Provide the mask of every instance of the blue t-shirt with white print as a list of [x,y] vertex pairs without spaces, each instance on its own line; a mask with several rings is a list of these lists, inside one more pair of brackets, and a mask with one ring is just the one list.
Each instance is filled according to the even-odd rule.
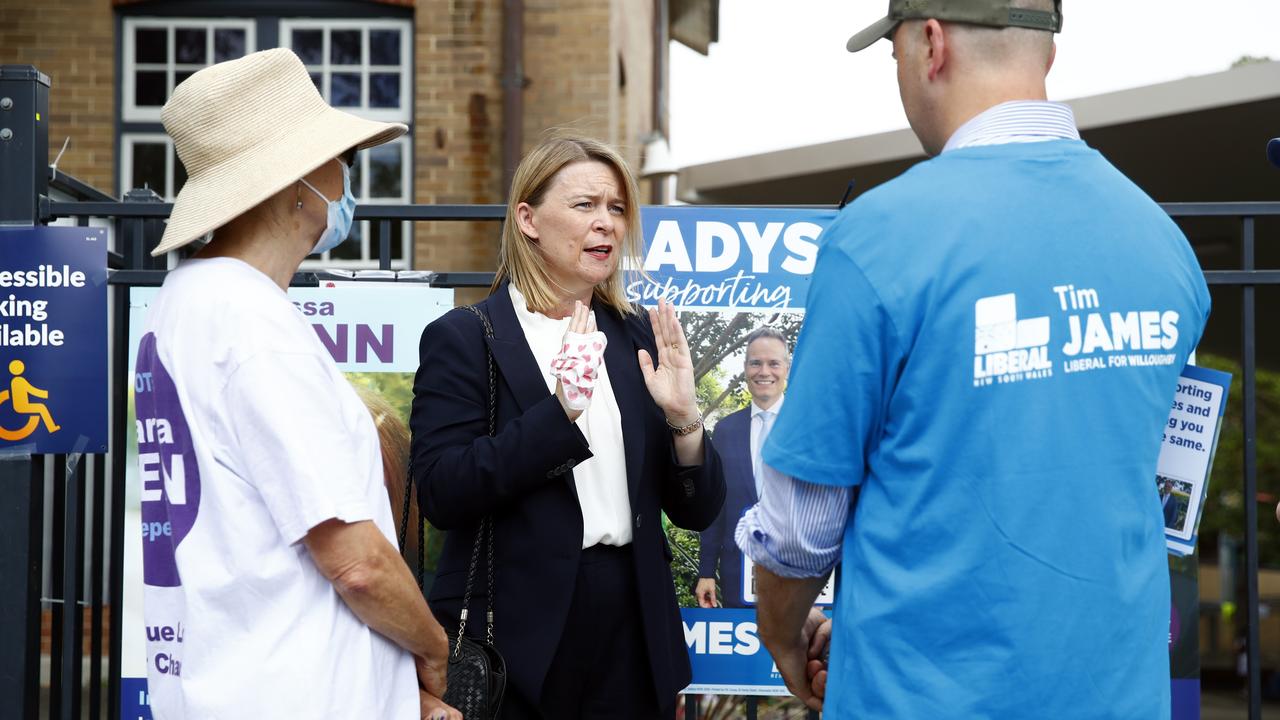
[[1155,466],[1178,375],[1201,336],[1211,303],[1201,270],[1183,234],[1159,207],[1096,152],[1077,140],[963,148],[922,163],[850,204],[824,233],[783,410],[766,445],[765,461],[802,481],[862,488],[845,535],[825,709],[832,718],[1168,718],[1170,589]]

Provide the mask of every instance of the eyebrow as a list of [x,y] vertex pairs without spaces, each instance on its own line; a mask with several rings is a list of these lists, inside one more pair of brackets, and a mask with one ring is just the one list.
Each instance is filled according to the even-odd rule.
[[[577,191],[568,193],[568,199],[572,200],[579,199],[599,200],[606,196],[602,193],[594,193],[586,191]],[[609,197],[612,198],[612,202],[616,202],[622,204],[626,204],[626,199],[620,196],[610,194]]]

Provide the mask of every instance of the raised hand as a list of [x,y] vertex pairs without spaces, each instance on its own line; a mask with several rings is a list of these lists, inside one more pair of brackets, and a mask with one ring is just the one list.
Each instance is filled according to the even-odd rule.
[[[572,317],[562,344],[567,344],[570,332],[585,335],[597,331],[594,313],[590,312],[587,306],[576,300]],[[575,422],[585,410],[572,408],[566,393],[563,381],[557,380],[556,395],[570,422]]]
[[669,424],[678,427],[693,423],[699,417],[693,372],[693,365],[687,341],[672,305],[660,299],[658,308],[648,310],[657,346],[657,368],[647,350],[638,350],[638,358],[647,388],[655,402],[663,411]]

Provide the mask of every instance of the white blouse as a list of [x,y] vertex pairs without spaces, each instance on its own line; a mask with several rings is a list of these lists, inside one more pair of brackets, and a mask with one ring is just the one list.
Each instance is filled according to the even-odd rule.
[[[590,405],[577,419],[576,424],[585,437],[593,456],[572,469],[583,520],[582,549],[598,544],[621,546],[631,543],[633,536],[620,412],[615,398],[606,364],[602,363],[596,389]],[[549,391],[554,393],[557,381],[550,371],[551,362],[561,349],[571,318],[557,320],[529,310],[525,298],[513,283],[508,286],[516,315]]]

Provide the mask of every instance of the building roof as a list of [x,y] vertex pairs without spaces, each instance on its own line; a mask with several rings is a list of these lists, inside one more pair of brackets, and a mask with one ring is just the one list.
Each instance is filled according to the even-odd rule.
[[[1181,187],[1170,187],[1167,169],[1155,167],[1189,155],[1208,159],[1218,169],[1235,158],[1265,173],[1265,141],[1280,134],[1280,61],[1243,65],[1233,70],[1066,101],[1073,108],[1084,139],[1099,149],[1159,201],[1276,199],[1275,191],[1258,198],[1255,191],[1234,192],[1220,198],[1208,195],[1194,196],[1197,183]],[[857,180],[856,189],[861,192],[893,177],[924,157],[923,149],[909,128],[695,165],[680,170],[677,197],[684,202],[727,204],[832,204],[839,200],[851,178]],[[1276,188],[1274,170],[1262,178],[1261,185]],[[1143,182],[1149,175],[1154,184]]]

